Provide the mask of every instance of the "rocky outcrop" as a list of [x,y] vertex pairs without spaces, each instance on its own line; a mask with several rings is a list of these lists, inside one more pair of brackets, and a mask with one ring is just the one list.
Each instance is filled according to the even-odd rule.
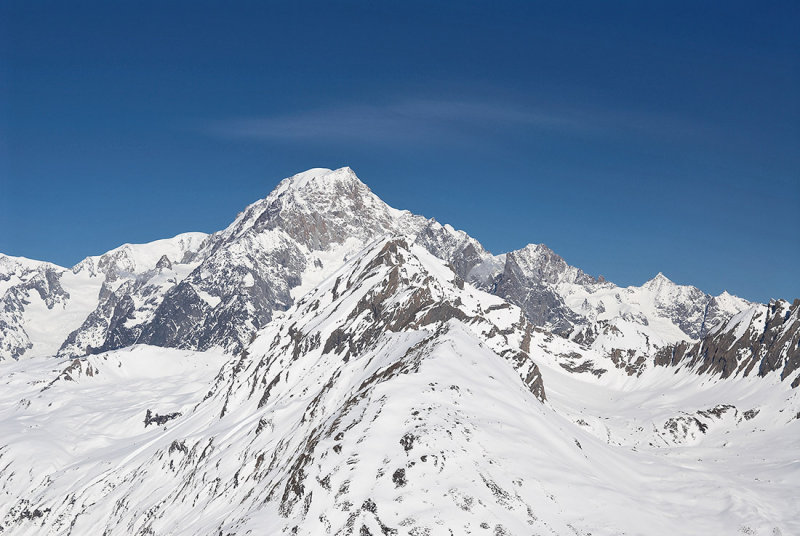
[[[145,316],[168,289],[189,272],[208,236],[202,233],[188,233],[146,244],[126,244],[103,255],[84,259],[70,270],[48,263],[0,255],[0,359],[53,355],[61,348],[65,355],[84,355],[106,345],[106,334]],[[138,334],[121,330],[115,336],[116,340],[108,343],[113,345],[132,344]]]
[[492,289],[493,293],[520,307],[533,324],[549,329],[558,334],[566,336],[570,334],[577,324],[586,323],[586,320],[569,308],[553,286],[562,282],[579,283],[593,283],[593,278],[570,266],[560,257],[543,245],[531,245],[521,250],[508,253],[505,258],[505,263],[502,273],[497,276]]
[[443,225],[432,218],[416,236],[415,242],[436,256],[450,263],[457,274],[464,280],[468,280],[473,269],[491,257],[478,241],[468,235],[463,231],[453,229],[450,225]]
[[767,305],[757,305],[733,317],[730,321],[714,330],[701,340],[694,344],[686,342],[662,349],[655,356],[655,365],[663,366],[688,367],[700,374],[717,374],[724,378],[732,376],[766,375],[778,371],[782,380],[792,379],[792,387],[800,386],[800,374],[794,375],[800,367],[800,298],[792,303],[782,300],[773,300]]

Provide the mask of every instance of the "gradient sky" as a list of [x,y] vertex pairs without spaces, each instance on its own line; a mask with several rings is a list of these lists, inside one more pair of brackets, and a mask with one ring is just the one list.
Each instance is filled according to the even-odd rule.
[[800,3],[794,2],[407,2],[338,3],[280,2],[36,2],[11,0],[0,6],[0,252],[69,265],[127,242],[145,242],[189,231],[212,232],[225,227],[246,204],[267,195],[281,178],[308,168],[350,166],[386,202],[464,229],[496,254],[543,241],[572,264],[622,285],[641,284],[658,272],[715,294],[726,289],[751,300],[800,297]]

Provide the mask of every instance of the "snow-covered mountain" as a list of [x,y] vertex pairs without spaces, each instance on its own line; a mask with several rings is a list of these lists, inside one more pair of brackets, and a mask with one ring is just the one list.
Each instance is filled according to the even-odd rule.
[[[648,369],[632,386],[623,371],[612,368],[598,375],[569,371],[562,359],[580,349],[576,343],[532,327],[518,308],[467,284],[444,262],[402,237],[375,241],[274,320],[235,358],[214,351],[197,353],[140,346],[58,363],[41,357],[10,364],[3,378],[3,435],[0,523],[11,534],[427,534],[530,534],[630,534],[790,533],[800,527],[791,497],[800,469],[789,461],[799,436],[779,432],[799,425],[780,412],[800,410],[797,393],[777,378],[758,379],[767,389],[746,378],[703,387],[695,373],[665,374],[663,368]],[[719,453],[705,465],[692,445]],[[607,364],[603,355],[589,354],[597,368]],[[742,442],[742,448],[725,449],[728,442]]]
[[[425,225],[425,219],[389,207],[370,191],[348,167],[337,170],[313,169],[282,181],[268,197],[247,207],[228,228],[208,237],[190,272],[181,277],[159,278],[160,290],[147,280],[116,290],[99,321],[92,319],[74,334],[61,350],[61,355],[82,355],[92,351],[113,349],[137,343],[180,348],[203,349],[220,347],[233,353],[241,350],[255,332],[267,325],[276,311],[286,310],[294,301],[293,290],[298,287],[295,295],[313,286],[338,267],[347,255],[359,250],[374,237],[416,231]],[[143,311],[132,292],[139,292],[142,285],[150,295],[158,295],[153,307]],[[109,316],[123,321],[108,322]],[[96,340],[89,349],[86,342]]]
[[407,534],[412,536],[447,534],[800,534],[800,518],[794,505],[800,474],[795,454],[800,446],[800,300],[753,304],[725,293],[715,297],[658,275],[640,287],[623,288],[584,273],[541,244],[494,256],[466,232],[385,204],[349,169],[313,169],[284,180],[265,198],[250,205],[225,229],[214,234],[190,233],[146,244],[126,245],[68,268],[0,255],[0,435],[0,532],[7,534]]
[[162,298],[164,288],[172,280],[182,279],[197,263],[192,261],[197,250],[202,247],[207,235],[200,233],[186,233],[172,238],[139,245],[126,244],[99,256],[86,258],[70,270],[48,263],[0,255],[0,359],[53,355],[62,348],[81,342],[81,355],[91,352],[110,325],[127,320],[117,303],[123,300],[140,315]]
[[[336,170],[313,169],[283,180],[270,195],[246,208],[229,227],[210,236],[195,232],[148,244],[123,246],[98,257],[89,257],[70,270],[27,260],[28,279],[22,280],[22,263],[7,280],[1,325],[6,334],[0,358],[16,358],[57,352],[63,356],[79,356],[140,343],[188,349],[222,348],[232,353],[242,349],[255,332],[267,325],[276,311],[286,310],[296,298],[323,280],[347,258],[377,236],[410,235],[431,253],[451,263],[460,277],[521,307],[532,323],[615,355],[626,367],[659,348],[684,340],[696,340],[709,330],[751,304],[727,294],[714,298],[693,287],[676,286],[660,275],[642,287],[622,289],[606,281],[596,279],[571,266],[544,245],[535,245],[494,257],[466,233],[413,214],[391,208],[371,192],[349,167]],[[37,312],[45,307],[64,327],[52,330],[53,321]],[[34,284],[44,305],[28,297]],[[36,325],[47,325],[47,335],[36,335]],[[71,309],[65,296],[80,296]]]
[[580,343],[586,349],[592,349],[613,358],[617,366],[635,375],[650,363],[649,357],[659,349],[684,341],[697,341],[712,329],[752,305],[747,301],[724,292],[719,296],[711,296],[692,286],[677,285],[660,273],[640,287],[620,287],[602,278],[595,278],[572,266],[543,244],[531,244],[519,250],[495,257],[485,258],[466,278],[478,287],[498,295],[522,308],[528,318],[535,324]]
[[[755,305],[733,316],[730,320],[715,327],[705,338],[694,344],[684,342],[657,352],[656,365],[687,367],[700,374],[707,373],[718,374],[722,377],[758,375],[762,377],[774,372],[780,373],[781,380],[789,379],[800,367],[800,298],[791,303],[784,300],[774,300],[766,305],[761,304]],[[792,380],[792,387],[800,386],[800,373]]]

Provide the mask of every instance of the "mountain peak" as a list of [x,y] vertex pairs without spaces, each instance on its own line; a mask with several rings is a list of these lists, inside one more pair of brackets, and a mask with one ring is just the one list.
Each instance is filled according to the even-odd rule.
[[309,182],[313,181],[320,177],[332,172],[332,170],[328,168],[311,168],[306,171],[300,172],[288,178],[287,181],[295,188],[301,188]]
[[674,285],[674,282],[672,281],[661,272],[658,272],[658,274],[644,284],[643,287],[651,289],[655,289],[660,288],[666,285]]
[[531,243],[522,248],[519,252],[524,252],[528,254],[539,254],[537,255],[546,254],[554,254],[553,250],[543,243],[539,244]]
[[335,184],[354,184],[365,186],[350,167],[346,166],[334,170],[326,168],[312,168],[294,175],[284,180],[275,191],[276,195],[289,191],[301,191],[310,189],[315,190],[326,190]]
[[511,262],[517,265],[528,278],[538,281],[554,284],[565,282],[580,283],[591,283],[592,278],[579,269],[569,265],[564,259],[544,244],[529,244],[523,248],[509,253],[506,259],[506,263]]

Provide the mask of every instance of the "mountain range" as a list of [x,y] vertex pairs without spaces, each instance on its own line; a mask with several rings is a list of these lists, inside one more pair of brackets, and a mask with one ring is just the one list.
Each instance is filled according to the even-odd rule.
[[800,398],[800,300],[757,304],[726,293],[714,297],[694,287],[675,284],[661,273],[641,286],[621,287],[572,266],[542,243],[495,256],[464,231],[383,203],[349,168],[314,169],[283,179],[269,195],[245,208],[227,228],[213,234],[187,233],[146,244],[127,244],[69,267],[0,254],[0,495],[0,531],[12,534],[594,534],[800,534],[800,519],[794,502],[800,489]]

